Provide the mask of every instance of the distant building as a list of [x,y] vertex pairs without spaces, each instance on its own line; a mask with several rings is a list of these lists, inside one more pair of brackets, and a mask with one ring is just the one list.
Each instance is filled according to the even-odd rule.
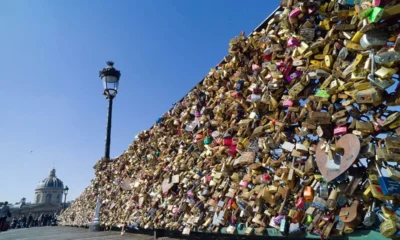
[[[40,181],[35,190],[35,195],[33,203],[26,203],[26,199],[22,197],[21,201],[15,204],[10,204],[11,214],[12,212],[12,217],[19,217],[23,215],[27,216],[31,213],[34,218],[39,216],[41,214],[52,214],[59,211],[63,209],[63,199],[64,185],[62,181],[56,177],[56,170],[53,168],[50,172],[49,176],[42,181]],[[71,206],[71,202],[67,202],[66,207]],[[0,207],[4,204],[0,202]]]

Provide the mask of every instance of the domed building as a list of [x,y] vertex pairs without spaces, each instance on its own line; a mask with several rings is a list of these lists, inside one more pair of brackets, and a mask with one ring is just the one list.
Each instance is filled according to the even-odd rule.
[[56,177],[56,171],[54,168],[50,171],[50,175],[38,184],[36,190],[35,188],[35,193],[34,204],[49,203],[57,204],[58,205],[62,203],[62,198],[64,190],[64,185],[62,181]]
[[[51,215],[63,209],[64,205],[63,197],[67,189],[68,192],[68,187],[64,185],[62,181],[56,177],[56,170],[53,168],[50,172],[49,176],[39,182],[35,190],[35,193],[33,203],[26,203],[26,199],[22,198],[20,202],[14,204],[10,204],[12,216],[18,218],[23,215],[28,216],[30,213],[35,218],[40,216],[41,213]],[[70,206],[72,202],[67,202],[66,207]],[[0,203],[0,207],[3,205]]]

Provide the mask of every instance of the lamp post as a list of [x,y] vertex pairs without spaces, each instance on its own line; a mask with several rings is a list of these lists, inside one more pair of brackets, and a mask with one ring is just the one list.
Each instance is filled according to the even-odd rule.
[[[107,67],[103,68],[99,73],[99,76],[103,82],[104,91],[103,94],[108,101],[108,106],[107,125],[106,129],[105,150],[104,157],[107,162],[110,158],[111,128],[112,111],[112,107],[113,101],[117,93],[119,84],[119,80],[121,75],[120,71],[113,67],[114,63],[115,62],[109,61],[107,63]],[[92,232],[96,231],[100,231],[100,211],[101,201],[100,190],[97,198],[95,211],[92,222],[89,224],[89,228]]]
[[65,195],[64,199],[64,203],[63,208],[65,212],[66,204],[66,197],[68,193],[69,188],[68,187],[67,185],[64,189],[64,195]]

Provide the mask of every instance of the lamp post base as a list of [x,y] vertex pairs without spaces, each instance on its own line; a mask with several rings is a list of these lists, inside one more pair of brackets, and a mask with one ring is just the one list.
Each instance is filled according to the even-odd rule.
[[102,230],[100,225],[100,221],[92,221],[89,225],[89,231],[92,232],[98,232]]

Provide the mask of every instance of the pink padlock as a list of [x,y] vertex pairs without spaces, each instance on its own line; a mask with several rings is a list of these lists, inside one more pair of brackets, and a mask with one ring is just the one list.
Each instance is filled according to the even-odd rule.
[[380,6],[382,1],[380,0],[373,0],[373,6],[378,7]]
[[298,46],[296,47],[300,46],[300,43],[296,38],[292,37],[289,37],[288,41],[287,39],[287,47],[291,47]]
[[228,201],[228,208],[230,208],[233,202],[234,201],[230,198]]
[[294,18],[301,14],[301,12],[300,8],[296,8],[290,12],[289,16],[290,18]]
[[189,190],[187,193],[188,197],[191,197],[195,195],[193,193],[192,190]]
[[339,126],[335,128],[334,129],[334,135],[345,134],[347,133],[347,126]]
[[260,66],[256,64],[252,64],[252,70],[258,72],[262,69],[261,68]]
[[206,182],[210,182],[212,179],[213,178],[212,175],[208,175],[206,178]]
[[277,62],[274,64],[278,67],[285,67],[285,63],[282,61],[278,62]]
[[286,99],[285,99],[283,103],[283,107],[292,107],[294,103],[293,102],[292,100]]
[[178,207],[174,207],[172,210],[173,215],[174,214],[178,214],[179,212],[179,208]]
[[239,184],[241,187],[247,187],[248,186],[248,182],[246,182],[242,180],[241,180]]

